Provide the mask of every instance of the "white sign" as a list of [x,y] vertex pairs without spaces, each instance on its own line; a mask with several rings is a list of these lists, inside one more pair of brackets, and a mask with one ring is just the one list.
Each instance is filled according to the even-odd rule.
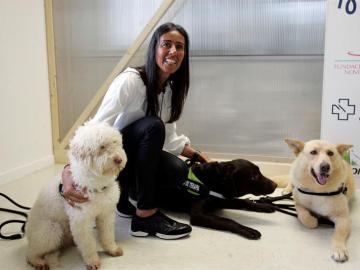
[[360,0],[327,0],[327,11],[325,37],[325,47],[323,89],[321,131],[321,138],[336,143],[345,143],[354,145],[349,154],[348,158],[353,167],[353,171],[358,186],[360,186]]

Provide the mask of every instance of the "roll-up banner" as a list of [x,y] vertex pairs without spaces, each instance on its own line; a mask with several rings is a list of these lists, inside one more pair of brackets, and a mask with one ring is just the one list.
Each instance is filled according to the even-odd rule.
[[327,7],[326,16],[325,39],[324,71],[323,82],[322,111],[321,122],[321,138],[336,143],[352,144],[353,148],[349,152],[347,158],[351,163],[356,181],[356,186],[360,188],[360,0],[327,0]]

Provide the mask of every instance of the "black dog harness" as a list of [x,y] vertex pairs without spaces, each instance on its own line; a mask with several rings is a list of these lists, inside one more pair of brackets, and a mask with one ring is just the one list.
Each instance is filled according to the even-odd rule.
[[199,155],[200,151],[196,151],[191,159],[184,160],[189,170],[188,173],[187,179],[180,183],[179,187],[192,195],[205,197],[210,196],[222,199],[226,198],[221,194],[217,192],[213,191],[207,186],[196,176],[192,170],[192,166],[197,162],[199,162]]
[[194,174],[191,168],[190,166],[187,179],[181,183],[181,188],[182,188],[189,193],[196,196],[201,196],[205,197],[207,196],[211,196],[223,199],[225,198],[222,194],[212,191]]
[[330,192],[313,192],[309,191],[299,188],[296,189],[301,193],[308,195],[323,196],[333,196],[341,194],[344,194],[344,196],[347,192],[347,188],[343,182],[342,184],[338,190]]

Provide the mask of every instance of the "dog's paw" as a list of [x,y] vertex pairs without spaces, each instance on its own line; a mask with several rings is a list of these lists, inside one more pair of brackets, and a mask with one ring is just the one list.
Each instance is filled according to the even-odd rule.
[[303,223],[306,227],[310,229],[314,229],[314,228],[318,227],[318,220],[315,218],[311,218],[313,219],[308,219],[304,222]]
[[238,232],[238,234],[248,239],[252,240],[256,240],[261,238],[261,233],[259,231],[249,228],[245,228],[247,229],[240,229]]
[[343,262],[347,261],[349,257],[348,252],[346,248],[347,247],[333,247],[332,250],[331,258],[335,261],[338,262]]
[[48,264],[45,263],[43,264],[34,265],[34,268],[37,270],[49,270],[50,268]]
[[302,213],[299,212],[298,214],[298,218],[304,226],[305,226],[310,229],[313,229],[317,227],[318,225],[318,219],[310,214],[311,213],[306,212]]
[[37,270],[49,270],[50,268],[48,263],[43,259],[39,259],[35,262],[28,259],[27,262]]
[[110,255],[115,257],[116,256],[121,256],[123,255],[123,251],[121,247],[118,245],[116,245],[115,248],[107,250],[106,253]]
[[100,260],[98,260],[98,261],[90,263],[91,264],[86,264],[86,269],[89,270],[96,270],[100,268]]
[[96,270],[100,268],[100,260],[98,256],[94,256],[93,258],[86,259],[85,262],[87,270]]

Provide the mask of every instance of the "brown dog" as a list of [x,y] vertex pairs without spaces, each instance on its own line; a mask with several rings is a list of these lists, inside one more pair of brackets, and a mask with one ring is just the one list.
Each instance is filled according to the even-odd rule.
[[259,239],[262,234],[258,231],[240,224],[230,219],[214,215],[214,210],[225,209],[234,209],[269,213],[274,211],[270,206],[245,199],[239,199],[238,197],[248,194],[259,195],[271,194],[277,186],[274,182],[262,175],[258,166],[251,162],[243,159],[237,159],[232,161],[220,162],[212,162],[203,164],[195,163],[191,168],[192,172],[203,184],[200,189],[203,188],[211,192],[207,195],[193,195],[183,190],[175,189],[160,195],[160,206],[167,209],[185,211],[190,213],[190,223],[193,225],[219,230],[232,232],[249,239]]

